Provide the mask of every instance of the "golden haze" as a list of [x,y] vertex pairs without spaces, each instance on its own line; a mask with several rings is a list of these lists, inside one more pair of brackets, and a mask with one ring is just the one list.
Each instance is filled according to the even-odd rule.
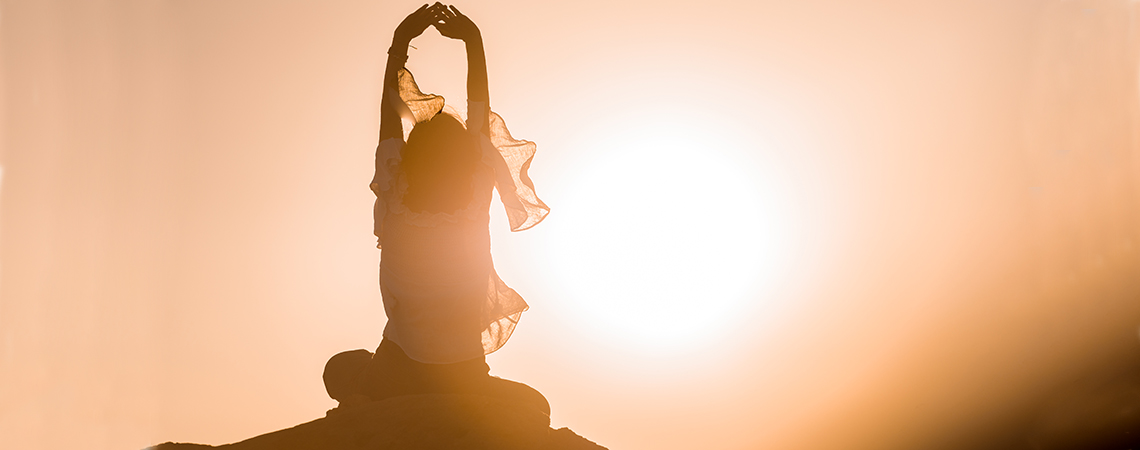
[[[486,41],[493,104],[519,136],[539,143],[531,177],[554,213],[536,229],[510,235],[501,216],[491,219],[496,268],[532,303],[510,345],[489,357],[493,373],[532,384],[550,398],[554,421],[614,449],[915,448],[1000,425],[1083,370],[1140,352],[1140,135],[1137,88],[1140,9],[1129,1],[790,2],[589,2],[482,2],[459,6],[480,24]],[[308,421],[333,406],[319,383],[322,364],[335,351],[377,345],[384,320],[377,286],[369,191],[383,55],[392,29],[413,3],[232,1],[6,1],[0,7],[4,88],[0,198],[0,429],[6,449],[137,448],[169,440],[220,444]],[[462,104],[464,49],[429,32],[416,41],[409,65],[421,86]]]

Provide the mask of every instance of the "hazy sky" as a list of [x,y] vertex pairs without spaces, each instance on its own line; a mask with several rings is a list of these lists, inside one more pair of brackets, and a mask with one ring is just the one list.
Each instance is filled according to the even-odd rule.
[[[492,374],[528,383],[548,396],[555,428],[565,426],[612,449],[787,448],[907,448],[999,420],[1073,375],[1067,369],[1140,349],[1140,96],[1137,90],[1140,10],[1134,0],[623,2],[586,0],[569,2],[484,1],[458,6],[480,26],[487,51],[492,105],[516,136],[539,145],[530,174],[552,214],[535,229],[510,234],[500,206],[491,211],[496,270],[531,306],[507,346],[489,357]],[[319,377],[327,358],[340,350],[376,347],[384,325],[368,189],[377,134],[380,76],[394,26],[418,3],[365,1],[196,0],[81,1],[0,1],[3,120],[0,181],[0,447],[30,449],[130,449],[170,441],[224,444],[315,419],[332,407]],[[408,66],[422,88],[464,107],[464,47],[430,29],[413,43]]]

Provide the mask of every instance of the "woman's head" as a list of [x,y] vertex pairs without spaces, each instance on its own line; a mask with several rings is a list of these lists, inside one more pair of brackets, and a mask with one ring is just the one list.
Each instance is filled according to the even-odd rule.
[[402,158],[402,165],[408,181],[408,191],[405,195],[405,204],[414,210],[453,211],[467,205],[473,197],[471,181],[479,161],[479,145],[474,136],[454,117],[448,114],[441,113],[428,120],[417,124],[410,133]]
[[410,133],[407,144],[407,148],[439,149],[440,150],[455,149],[461,146],[469,145],[467,141],[472,141],[471,137],[464,126],[452,115],[443,112],[435,114],[431,119],[416,124]]

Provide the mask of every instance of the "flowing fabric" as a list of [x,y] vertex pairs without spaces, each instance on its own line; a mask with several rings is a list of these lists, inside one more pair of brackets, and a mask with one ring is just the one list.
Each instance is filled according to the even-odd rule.
[[[501,117],[489,110],[485,103],[469,102],[466,122],[438,96],[420,92],[409,71],[401,70],[398,81],[401,115],[409,122],[420,123],[442,113],[454,116],[479,138],[481,164],[470,180],[475,194],[465,208],[449,212],[412,211],[402,202],[409,186],[401,165],[405,140],[412,127],[405,126],[405,139],[393,138],[381,142],[377,150],[376,173],[370,187],[377,197],[374,210],[375,232],[381,252],[380,284],[388,321],[383,335],[396,343],[413,359],[427,363],[453,363],[479,357],[497,350],[508,340],[528,304],[497,276],[491,259],[488,223],[492,188],[498,189],[513,232],[530,228],[544,219],[550,210],[537,196],[527,172],[535,151],[534,143],[512,138]],[[479,132],[486,119],[489,125],[490,137]]]

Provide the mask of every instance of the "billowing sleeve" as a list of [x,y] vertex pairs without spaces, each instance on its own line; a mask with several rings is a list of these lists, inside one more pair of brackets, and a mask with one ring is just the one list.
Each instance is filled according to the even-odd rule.
[[537,197],[533,183],[528,174],[529,168],[537,148],[533,142],[513,138],[501,117],[488,109],[485,103],[469,101],[467,128],[475,132],[481,128],[484,120],[489,121],[490,136],[481,136],[480,142],[483,149],[483,161],[494,169],[496,189],[505,208],[512,231],[519,231],[531,228],[541,222],[549,213],[549,207]]
[[[406,118],[411,120],[413,124],[425,121],[430,119],[442,110],[445,104],[445,99],[441,96],[422,92],[418,87],[410,71],[402,68],[398,73],[397,81],[399,92],[399,97],[407,108],[406,112],[401,113],[412,116]],[[411,127],[404,127],[410,131]]]
[[369,186],[372,191],[376,196],[374,207],[374,233],[378,240],[377,248],[381,247],[381,238],[384,219],[388,212],[388,207],[391,202],[391,197],[394,193],[398,168],[401,158],[400,153],[405,141],[399,138],[389,138],[379,143],[376,153],[375,174]]

